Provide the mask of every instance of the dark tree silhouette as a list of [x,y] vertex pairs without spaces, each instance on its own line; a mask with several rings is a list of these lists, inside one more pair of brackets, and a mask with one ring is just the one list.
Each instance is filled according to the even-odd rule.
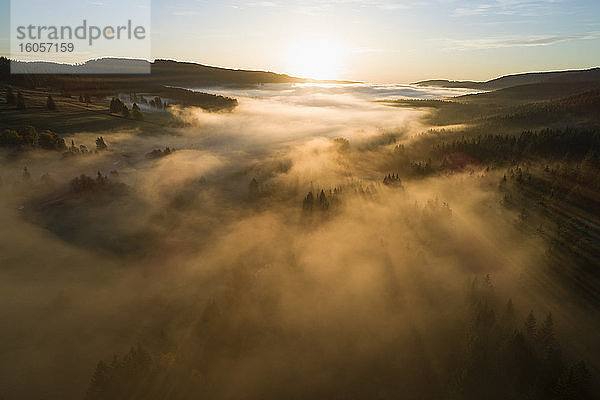
[[102,136],[96,139],[96,149],[99,151],[104,151],[108,149],[108,147],[104,140]]
[[306,196],[303,201],[303,209],[306,211],[311,211],[313,210],[314,200],[314,196],[312,191],[310,191]]
[[66,149],[65,141],[55,133],[49,130],[45,130],[40,133],[38,141],[39,146],[44,149],[49,150],[57,150],[61,151]]
[[562,400],[588,400],[593,398],[590,392],[591,379],[591,375],[585,363],[581,362],[570,364],[569,366],[560,377],[556,385],[555,392],[555,398]]
[[11,129],[7,129],[0,133],[0,147],[11,147],[19,145],[21,142],[21,138],[17,131]]
[[536,337],[537,324],[536,319],[533,313],[533,311],[530,311],[525,322],[524,331],[528,338],[532,339]]
[[539,329],[537,338],[540,350],[544,354],[551,350],[554,344],[554,325],[551,313],[549,313]]
[[548,315],[540,327],[536,329],[536,321],[532,310],[525,319],[522,329],[517,329],[511,321],[514,308],[513,302],[509,300],[501,317],[496,319],[494,310],[496,302],[491,285],[475,279],[467,297],[472,311],[464,343],[464,355],[457,368],[455,381],[451,385],[451,398],[462,399],[592,399],[591,376],[584,363],[565,364],[554,338],[552,316]]
[[259,185],[256,179],[257,178],[252,178],[252,179],[249,184],[249,195],[252,197],[257,196],[259,193]]
[[14,106],[16,103],[16,97],[14,93],[12,88],[9,86],[6,91],[6,103],[9,105]]
[[19,91],[17,95],[16,104],[17,109],[22,110],[23,110],[26,108],[24,98],[22,92]]
[[51,95],[49,95],[46,102],[46,106],[48,110],[54,110],[56,109],[56,105],[54,101],[54,100]]
[[319,195],[318,199],[319,205],[322,210],[328,210],[330,205],[329,201],[323,189],[322,189]]
[[383,180],[383,184],[387,186],[393,186],[400,187],[402,186],[402,182],[398,174],[389,174],[385,176]]
[[149,104],[153,107],[159,109],[163,109],[164,107],[162,100],[159,96],[154,97],[156,98],[150,100]]
[[138,120],[139,121],[143,120],[143,115],[139,107],[135,102],[134,104],[133,102],[131,115],[134,120]]
[[111,113],[120,114],[125,116],[129,116],[129,110],[124,102],[122,101],[118,98],[113,98],[110,103],[109,110]]
[[20,128],[18,132],[20,137],[21,144],[29,146],[37,146],[38,144],[39,136],[38,132],[36,128],[32,126],[25,126]]
[[137,346],[121,357],[115,355],[110,363],[102,361],[97,364],[86,394],[86,400],[117,400],[140,399],[152,400],[167,399],[179,400],[183,399],[202,398],[200,394],[201,388],[190,384],[193,380],[189,373],[180,371],[173,367],[173,356],[169,354],[159,357],[150,353],[140,346]]

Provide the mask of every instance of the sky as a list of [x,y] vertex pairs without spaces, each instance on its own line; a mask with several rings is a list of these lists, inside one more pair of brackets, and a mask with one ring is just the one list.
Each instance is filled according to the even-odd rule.
[[[152,1],[151,57],[191,61],[204,64],[234,68],[264,70],[323,79],[343,79],[379,83],[406,83],[433,78],[485,80],[510,73],[600,67],[600,0],[498,0],[476,1],[434,0],[319,0],[286,1],[234,0],[215,1],[199,0]],[[0,54],[8,56],[10,28],[9,0],[0,0]],[[89,0],[98,6],[103,0]]]

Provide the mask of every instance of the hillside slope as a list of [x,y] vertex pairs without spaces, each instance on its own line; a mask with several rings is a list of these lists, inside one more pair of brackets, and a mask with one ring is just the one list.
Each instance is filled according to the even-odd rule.
[[[299,78],[273,72],[223,68],[204,65],[197,63],[158,59],[154,61],[104,58],[74,65],[44,62],[18,63],[19,69],[27,71],[28,75],[10,74],[10,60],[4,57],[0,57],[0,80],[16,83],[34,83],[39,86],[60,81],[68,81],[75,85],[89,85],[93,81],[101,81],[104,86],[109,85],[121,87],[126,87],[133,83],[137,86],[141,84],[176,85],[191,87],[224,86],[248,86],[275,83],[293,83],[318,82],[311,79]],[[123,73],[123,71],[138,71],[147,69],[151,74],[131,73]],[[351,83],[344,81],[317,81],[322,82]],[[118,71],[118,73],[106,73],[106,71]]]
[[583,70],[556,71],[548,72],[538,72],[509,75],[504,76],[483,82],[469,81],[430,80],[420,81],[413,84],[420,86],[432,86],[452,88],[467,88],[481,90],[497,90],[516,86],[546,83],[595,81],[600,83],[600,68],[596,67],[591,69]]

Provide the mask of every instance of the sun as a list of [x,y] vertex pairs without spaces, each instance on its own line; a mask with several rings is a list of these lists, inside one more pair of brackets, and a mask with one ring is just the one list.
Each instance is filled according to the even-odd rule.
[[327,39],[317,38],[299,40],[289,45],[286,50],[285,58],[287,72],[291,75],[299,77],[318,79],[338,79],[341,72],[341,65],[342,59],[340,46]]

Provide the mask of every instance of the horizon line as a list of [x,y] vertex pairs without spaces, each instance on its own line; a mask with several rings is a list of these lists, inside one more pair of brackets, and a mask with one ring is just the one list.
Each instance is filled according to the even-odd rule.
[[[289,73],[278,72],[266,69],[259,69],[239,67],[231,67],[209,64],[192,60],[184,60],[169,58],[162,58],[158,57],[153,59],[124,57],[116,56],[115,57],[109,56],[90,59],[82,62],[69,63],[67,62],[45,61],[41,60],[31,61],[16,60],[2,54],[1,58],[6,58],[9,62],[30,63],[40,63],[70,66],[82,66],[92,61],[109,60],[121,60],[144,61],[153,64],[157,61],[168,61],[185,64],[191,64],[206,67],[231,71],[248,72],[258,72],[274,74],[296,79],[302,79],[315,82],[334,82],[351,84],[366,83],[366,81],[343,79],[320,79],[290,75]],[[457,79],[437,78],[427,78],[404,83],[410,85],[431,81],[463,82],[484,83],[510,76],[530,74],[577,72],[589,71],[600,69],[600,65],[589,67],[563,69],[536,70],[508,73],[492,77],[486,80]],[[403,82],[387,82],[389,84],[395,84]],[[384,81],[380,84],[387,84]]]

